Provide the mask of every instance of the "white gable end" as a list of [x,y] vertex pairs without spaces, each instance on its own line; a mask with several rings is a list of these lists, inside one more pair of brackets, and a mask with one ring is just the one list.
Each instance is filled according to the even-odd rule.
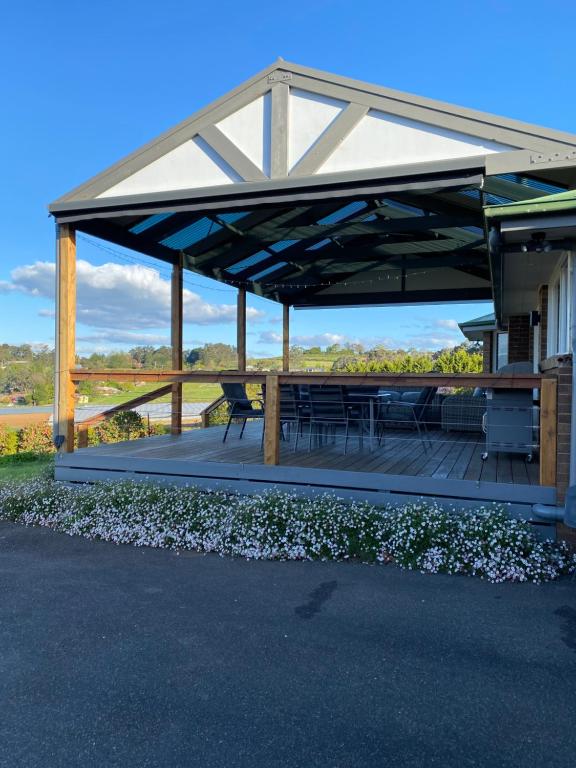
[[270,170],[270,144],[271,118],[270,114],[271,104],[270,93],[267,93],[232,114],[217,124],[222,133],[262,171],[268,177]]
[[346,106],[345,102],[293,88],[290,89],[288,109],[289,118],[288,125],[288,167],[290,171],[318,140],[329,126]]
[[194,137],[99,195],[101,198],[128,195],[132,195],[229,184],[241,179],[200,137]]
[[377,111],[372,109],[341,143],[317,172],[325,173],[356,170],[481,155],[512,149],[511,147],[459,133]]

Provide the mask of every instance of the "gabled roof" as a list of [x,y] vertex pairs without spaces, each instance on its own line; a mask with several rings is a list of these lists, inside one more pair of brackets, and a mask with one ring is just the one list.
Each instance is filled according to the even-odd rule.
[[576,180],[576,136],[415,96],[288,63],[280,60],[220,99],[49,206],[59,223],[172,263],[181,260],[187,269],[292,306],[308,307],[479,300],[495,298],[485,239],[483,205],[537,198],[544,192],[558,192]]
[[494,313],[490,313],[483,316],[466,321],[458,324],[461,331],[466,338],[471,341],[483,341],[483,332],[489,332],[497,329]]
[[545,163],[553,157],[576,158],[576,136],[401,92],[278,60],[260,73],[125,158],[57,200],[50,209],[57,212],[61,203],[189,190],[214,189],[234,184],[347,173],[354,171],[467,158],[530,153],[531,162]]
[[495,328],[495,316],[493,312],[458,324],[461,330],[466,329],[474,329],[482,327],[488,330]]

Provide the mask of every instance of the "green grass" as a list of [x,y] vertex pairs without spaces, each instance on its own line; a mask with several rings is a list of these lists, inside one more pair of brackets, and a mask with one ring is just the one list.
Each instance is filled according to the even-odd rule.
[[[123,403],[159,388],[158,382],[135,387],[131,390],[108,396],[98,394],[91,396],[88,405],[102,405],[106,407],[110,407]],[[185,402],[211,402],[216,399],[222,394],[222,390],[219,384],[207,383],[184,383],[183,388]],[[156,403],[170,402],[170,395],[151,401]]]
[[53,463],[53,457],[49,455],[35,454],[19,454],[15,456],[6,456],[0,457],[0,482],[28,480],[33,479],[45,474],[49,469]]

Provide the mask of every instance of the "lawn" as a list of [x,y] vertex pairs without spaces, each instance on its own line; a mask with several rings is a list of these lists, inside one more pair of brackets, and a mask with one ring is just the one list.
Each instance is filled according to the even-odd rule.
[[[106,407],[111,407],[125,402],[159,388],[160,384],[156,382],[135,387],[128,391],[123,391],[117,394],[107,396],[96,394],[90,398],[89,405],[102,405]],[[204,402],[209,403],[216,399],[222,394],[222,390],[219,384],[209,383],[184,383],[183,388],[184,402]],[[170,396],[167,395],[152,402],[158,403],[165,403],[170,401]]]
[[19,454],[16,456],[4,456],[0,457],[0,482],[31,480],[47,473],[53,462],[53,457],[49,455],[37,454]]

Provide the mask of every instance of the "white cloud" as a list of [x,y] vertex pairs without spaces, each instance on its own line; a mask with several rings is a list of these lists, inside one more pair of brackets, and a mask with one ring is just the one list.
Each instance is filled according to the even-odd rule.
[[423,331],[422,333],[409,337],[404,343],[397,345],[405,348],[410,347],[425,351],[437,351],[446,348],[452,348],[462,343],[462,339],[459,339],[452,335],[433,332],[429,332]]
[[300,346],[316,346],[323,347],[335,344],[344,344],[352,340],[348,337],[342,334],[324,333],[319,334],[311,335],[296,335],[290,338],[290,343]]
[[282,343],[282,336],[279,334],[272,331],[265,331],[260,333],[257,343]]
[[104,342],[114,344],[147,345],[170,345],[170,340],[168,336],[159,334],[149,334],[125,331],[106,330],[92,334],[77,336],[77,341],[81,342],[96,343]]
[[[85,260],[77,260],[77,320],[90,327],[129,330],[164,327],[170,323],[171,288],[169,280],[164,280],[156,269],[139,265],[120,265],[112,262],[96,266]],[[0,292],[19,292],[27,295],[54,299],[55,263],[39,261],[33,264],[16,268],[11,273],[12,282],[0,282]],[[229,304],[212,304],[206,301],[198,294],[185,288],[183,294],[185,323],[200,325],[209,325],[235,322],[237,306]],[[262,311],[247,307],[247,318],[252,321],[260,320],[264,315]],[[40,310],[44,313],[50,310]]]
[[459,331],[458,322],[454,319],[436,319],[433,324],[434,326],[439,328],[450,329]]
[[51,309],[42,309],[37,312],[38,316],[43,317],[54,318],[55,316],[55,310]]

